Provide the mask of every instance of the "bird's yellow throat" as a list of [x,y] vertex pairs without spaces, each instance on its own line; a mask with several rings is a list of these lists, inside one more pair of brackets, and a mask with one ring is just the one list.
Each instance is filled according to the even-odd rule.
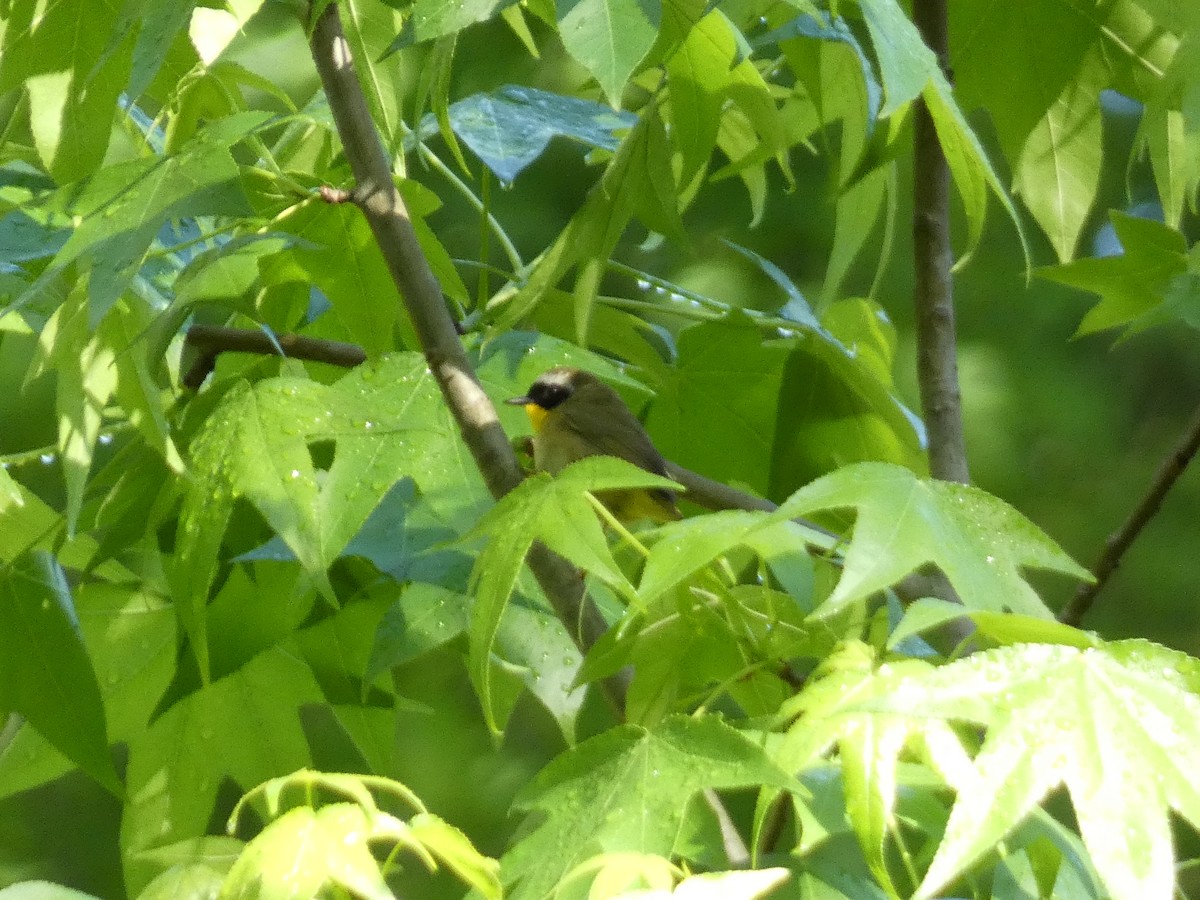
[[549,413],[549,411],[535,403],[526,403],[524,408],[535,432],[540,432]]

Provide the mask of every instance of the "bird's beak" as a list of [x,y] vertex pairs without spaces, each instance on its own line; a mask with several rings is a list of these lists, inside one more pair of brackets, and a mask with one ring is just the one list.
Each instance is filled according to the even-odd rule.
[[527,396],[521,396],[519,397],[510,398],[504,401],[507,405],[524,406],[534,402],[532,399]]

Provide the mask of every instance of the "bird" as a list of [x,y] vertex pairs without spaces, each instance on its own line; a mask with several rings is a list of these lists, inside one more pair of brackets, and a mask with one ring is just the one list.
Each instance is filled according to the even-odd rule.
[[[656,475],[669,477],[665,459],[655,447],[642,425],[625,404],[616,391],[591,373],[575,367],[559,366],[546,371],[534,381],[525,395],[508,399],[507,404],[524,407],[533,429],[532,441],[534,464],[538,470],[554,475],[570,464],[587,457],[602,455],[620,458]],[[681,519],[674,491],[662,488],[598,491],[596,496],[619,521],[630,522],[647,519],[659,523]]]

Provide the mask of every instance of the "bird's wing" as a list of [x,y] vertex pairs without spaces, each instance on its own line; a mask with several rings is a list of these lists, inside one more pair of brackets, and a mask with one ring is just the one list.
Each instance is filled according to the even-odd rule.
[[603,454],[621,458],[655,474],[666,475],[665,460],[652,443],[641,424],[622,403],[599,414],[578,420],[573,417],[569,424],[571,429],[590,445]]

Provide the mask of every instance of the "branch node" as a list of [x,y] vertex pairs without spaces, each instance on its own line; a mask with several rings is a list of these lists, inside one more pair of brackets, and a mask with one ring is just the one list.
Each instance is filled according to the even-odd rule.
[[339,204],[352,201],[353,197],[352,192],[339,188],[328,185],[323,185],[318,189],[318,194],[324,202],[331,204]]

